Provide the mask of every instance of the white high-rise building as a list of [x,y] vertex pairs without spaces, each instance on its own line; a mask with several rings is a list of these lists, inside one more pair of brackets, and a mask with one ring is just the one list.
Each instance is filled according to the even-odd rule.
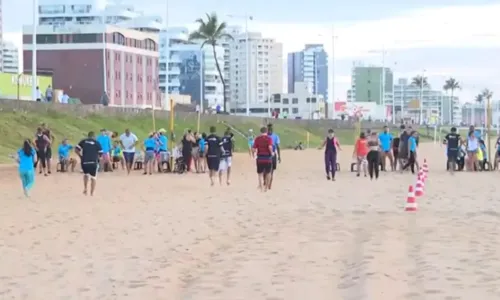
[[[238,108],[245,107],[247,99],[247,87],[249,90],[249,95],[250,103],[255,103],[264,102],[274,94],[282,93],[283,89],[283,49],[282,44],[277,42],[273,39],[263,37],[261,33],[252,32],[246,33],[239,28],[234,27],[228,29],[227,33],[234,38],[230,40],[221,41],[222,46],[226,48],[224,69],[226,76],[226,84],[230,92],[227,93],[231,108]],[[247,83],[247,67],[250,71],[249,86]],[[247,37],[250,43],[247,46]],[[251,52],[248,54],[248,47]]]
[[2,51],[3,63],[1,67],[1,71],[5,73],[15,73],[15,74],[19,73],[19,49],[14,43],[6,41],[2,43]]
[[157,32],[161,29],[162,18],[158,16],[149,16],[140,11],[136,11],[133,6],[119,3],[112,3],[106,4],[107,1],[99,0],[74,0],[70,3],[66,0],[39,0],[38,11],[38,15],[39,25],[52,25],[69,29],[73,28],[77,31],[75,25],[96,24],[111,24],[132,29],[136,29],[142,31],[148,31]]
[[[222,106],[224,98],[223,89],[223,85],[218,72],[213,51],[212,46],[207,44],[201,49],[201,44],[188,41],[189,32],[187,28],[179,27],[169,29],[160,33],[160,44],[159,49],[160,53],[159,64],[159,87],[164,93],[168,85],[169,94],[175,94],[190,95],[192,103],[200,104],[200,98],[204,98],[203,107],[214,107],[218,104]],[[218,61],[222,69],[224,62],[224,48],[216,45],[215,50]]]

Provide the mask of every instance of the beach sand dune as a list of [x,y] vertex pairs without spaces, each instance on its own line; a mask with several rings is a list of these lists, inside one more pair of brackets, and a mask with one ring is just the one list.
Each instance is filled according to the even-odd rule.
[[0,299],[81,299],[252,300],[263,299],[318,300],[485,299],[500,299],[499,200],[496,188],[500,174],[494,173],[462,173],[451,176],[444,171],[444,150],[437,145],[422,144],[419,157],[428,159],[430,170],[424,197],[418,199],[419,210],[415,213],[403,212],[408,186],[416,180],[411,174],[383,173],[378,181],[355,177],[349,170],[352,148],[345,147],[340,156],[342,170],[335,182],[326,181],[323,169],[323,152],[318,150],[284,152],[273,190],[267,193],[257,192],[254,162],[247,155],[239,154],[234,160],[234,173],[231,186],[210,186],[206,175],[164,175],[142,176],[139,172],[128,176],[121,172],[100,175],[96,197],[83,197],[80,174],[55,174],[49,177],[38,177],[32,199],[23,199],[15,170],[2,169],[0,187]]

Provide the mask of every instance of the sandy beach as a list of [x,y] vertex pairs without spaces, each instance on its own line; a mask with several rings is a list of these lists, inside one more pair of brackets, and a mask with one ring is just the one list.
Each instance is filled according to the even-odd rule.
[[444,171],[444,150],[439,145],[423,144],[420,148],[419,159],[427,158],[430,169],[424,197],[418,199],[418,213],[404,212],[408,186],[416,180],[411,174],[383,173],[378,181],[355,177],[349,170],[353,148],[345,146],[340,156],[341,169],[336,182],[326,181],[323,168],[323,150],[285,151],[277,172],[273,190],[267,193],[258,192],[254,162],[246,154],[238,154],[234,159],[232,185],[210,187],[207,174],[143,176],[139,171],[128,176],[123,172],[100,174],[96,196],[82,196],[81,174],[54,174],[49,177],[37,177],[32,199],[24,199],[16,170],[2,167],[0,186],[0,299],[54,300],[58,299],[209,300],[323,300],[482,299],[500,299],[499,200],[497,195],[498,173],[460,173],[452,176]]

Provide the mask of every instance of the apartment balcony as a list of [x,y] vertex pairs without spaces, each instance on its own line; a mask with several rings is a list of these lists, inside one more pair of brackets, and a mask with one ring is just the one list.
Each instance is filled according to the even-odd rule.
[[170,63],[182,63],[182,60],[181,60],[179,55],[173,54],[175,55],[171,55],[169,62]]
[[169,86],[175,87],[179,87],[181,85],[179,79],[172,79],[170,80],[169,81]]
[[169,71],[169,74],[174,75],[180,75],[181,70],[179,69],[181,68],[175,67],[171,67]]

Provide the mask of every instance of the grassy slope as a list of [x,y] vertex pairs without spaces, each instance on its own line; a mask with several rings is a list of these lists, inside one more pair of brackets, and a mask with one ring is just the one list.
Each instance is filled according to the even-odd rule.
[[[71,143],[75,143],[85,136],[88,131],[97,131],[102,128],[114,131],[123,132],[124,128],[129,128],[142,140],[152,129],[152,122],[150,117],[111,118],[100,115],[94,115],[84,118],[68,113],[60,113],[53,111],[49,111],[42,114],[29,112],[0,111],[0,163],[11,162],[7,156],[20,147],[23,139],[28,138],[33,138],[36,127],[43,122],[47,123],[52,130],[58,144],[63,137],[67,137]],[[275,125],[275,132],[280,135],[282,148],[291,148],[301,141],[306,145],[307,135],[309,131],[310,147],[316,147],[320,145],[327,130],[319,125],[315,125],[308,128],[292,123],[286,126]],[[237,123],[233,121],[230,125],[243,134],[247,134],[249,129],[253,129],[254,133],[257,134],[262,123],[258,119],[241,117]],[[196,116],[179,118],[175,119],[175,132],[178,140],[186,128],[196,129]],[[213,116],[201,120],[200,131],[207,132],[210,126],[215,125],[219,133],[223,132],[227,125],[222,122],[218,122]],[[349,130],[336,130],[336,134],[342,144],[353,144],[354,138],[354,129]],[[247,140],[240,135],[236,133],[236,151],[247,150]],[[169,119],[156,119],[156,128],[169,128]]]
[[[95,115],[84,118],[79,117],[75,115],[59,113],[52,111],[41,114],[36,114],[29,112],[10,112],[0,111],[0,163],[10,162],[7,156],[20,147],[23,139],[33,137],[36,127],[43,122],[47,123],[52,130],[56,138],[56,143],[60,142],[63,137],[67,137],[72,144],[83,138],[89,130],[97,131],[102,128],[120,132],[129,127],[140,139],[145,137],[152,128],[151,118],[147,117],[121,118],[110,118],[99,115]],[[292,125],[285,128],[276,125],[275,130],[280,136],[283,147],[287,148],[293,146],[299,141],[306,143],[307,128]],[[253,129],[254,133],[258,133],[261,124],[256,121],[242,117],[237,123],[230,124],[243,133],[247,133],[249,129]],[[175,132],[178,139],[185,128],[196,128],[196,118],[179,118],[175,120]],[[310,138],[310,147],[318,147],[322,141],[325,132],[324,128],[313,128]],[[218,132],[222,133],[226,127],[225,123],[214,121],[213,117],[208,120],[201,120],[200,129],[206,132],[211,125],[217,126]],[[342,143],[347,144],[352,144],[353,138],[353,130],[336,131]],[[246,150],[247,144],[246,139],[236,133],[236,150]],[[156,119],[156,128],[169,128],[169,121],[165,119]]]

